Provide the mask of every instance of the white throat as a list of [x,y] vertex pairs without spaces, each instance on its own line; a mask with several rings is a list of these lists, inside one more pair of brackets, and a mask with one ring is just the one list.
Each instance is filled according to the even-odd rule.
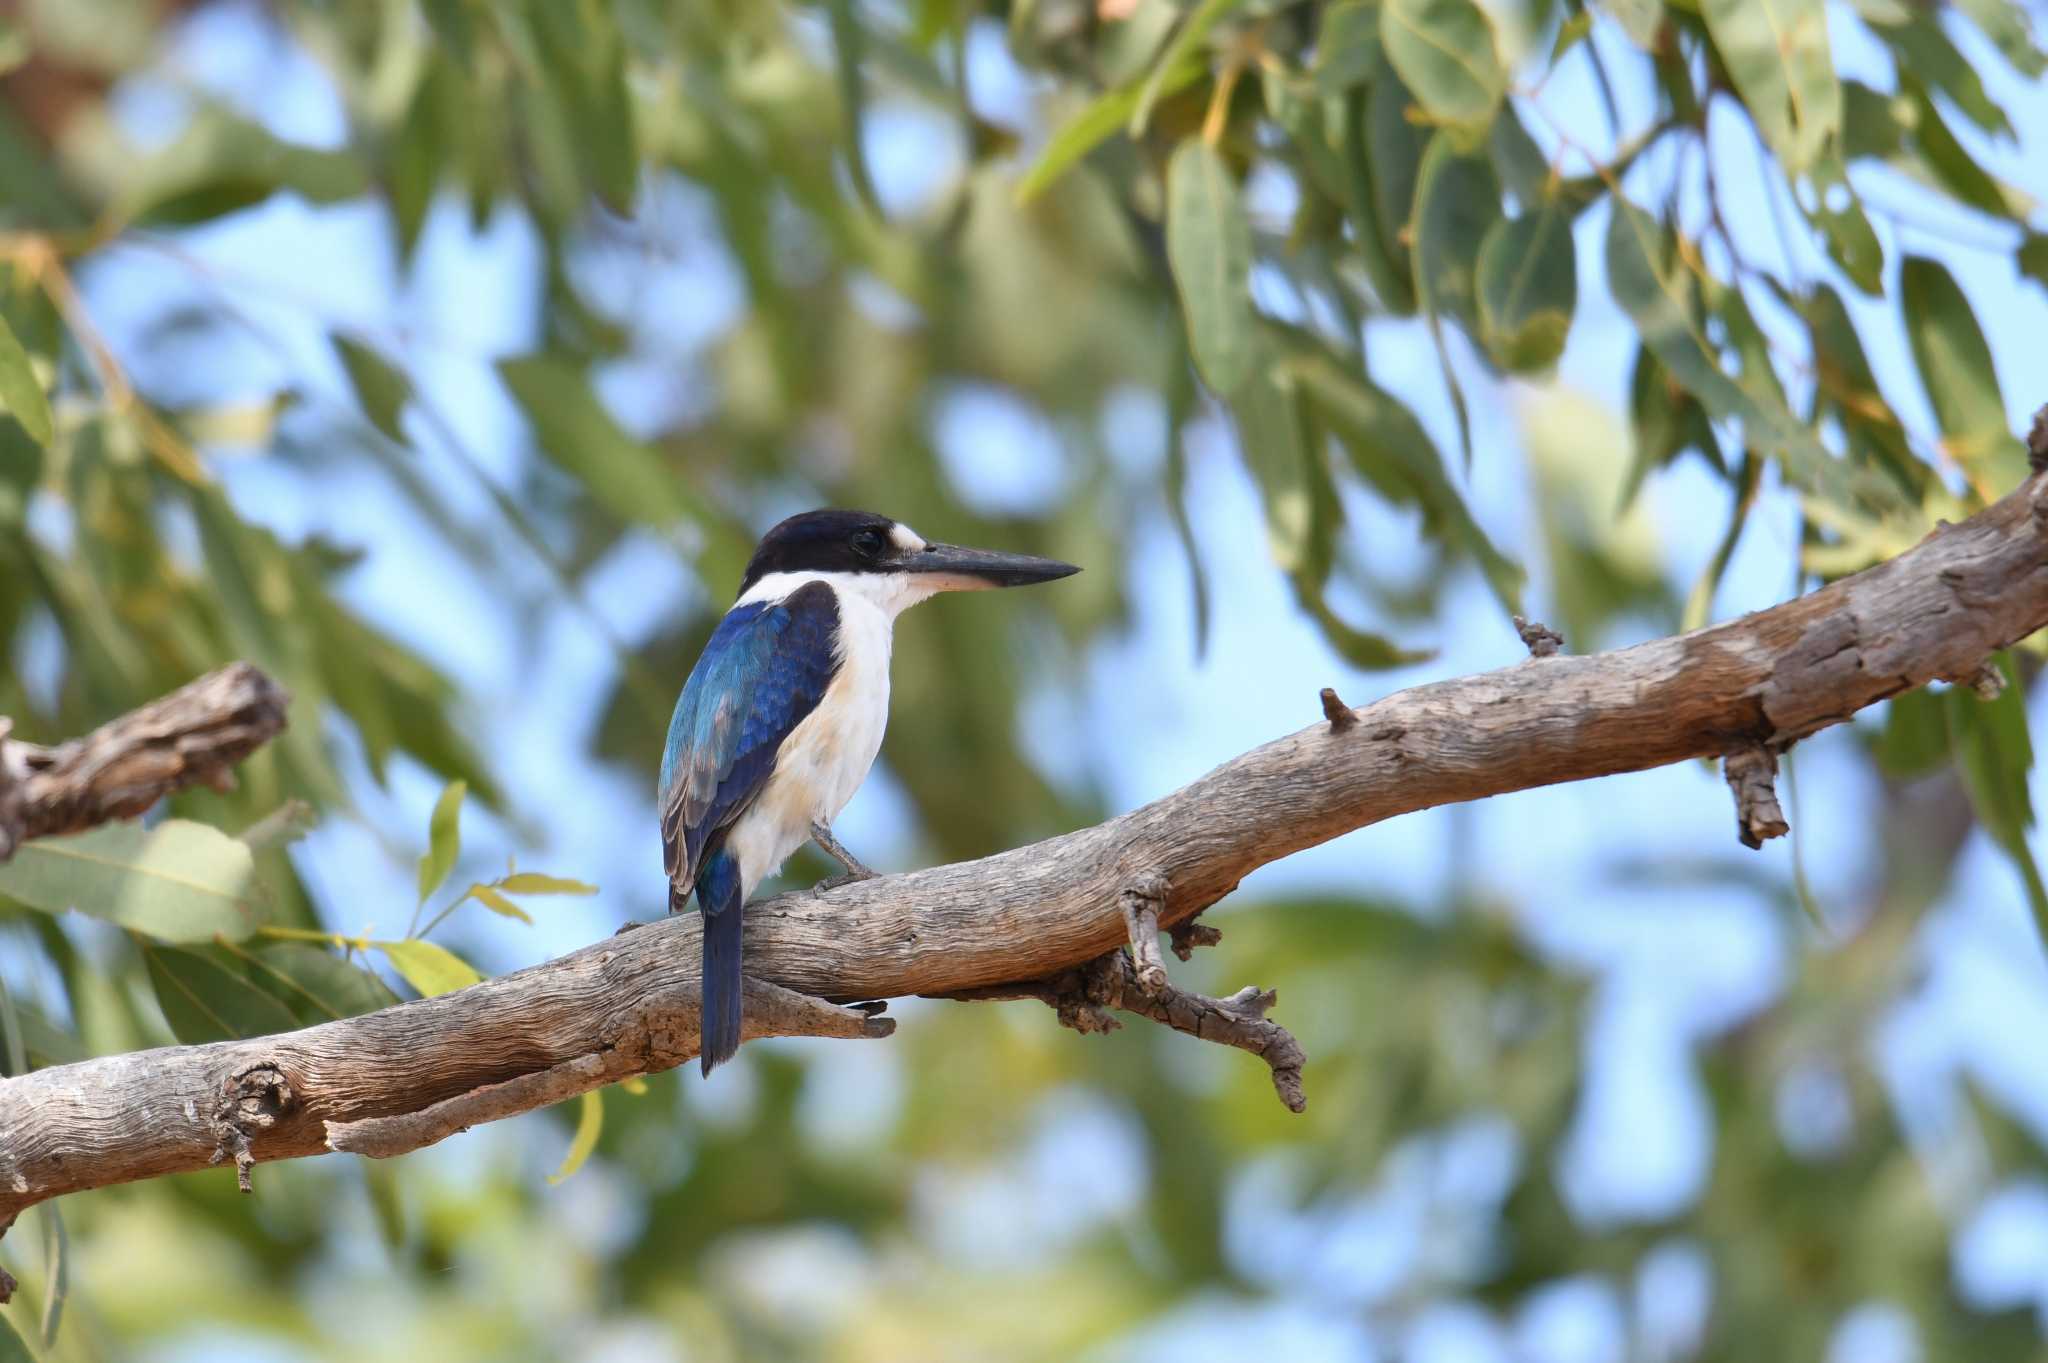
[[736,601],[735,605],[780,601],[810,581],[823,581],[835,591],[843,616],[865,605],[880,613],[886,623],[891,625],[898,614],[942,591],[949,585],[941,575],[908,573],[858,573],[819,571],[795,571],[765,574]]

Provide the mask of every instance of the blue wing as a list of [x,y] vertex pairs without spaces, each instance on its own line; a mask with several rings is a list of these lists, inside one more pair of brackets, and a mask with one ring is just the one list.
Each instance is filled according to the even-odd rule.
[[828,585],[814,580],[778,603],[755,603],[734,609],[721,621],[693,669],[672,716],[661,766],[660,795],[665,862],[671,885],[671,908],[679,908],[703,869],[708,847],[751,803],[772,773],[781,742],[819,703],[836,670],[839,617],[836,596]]

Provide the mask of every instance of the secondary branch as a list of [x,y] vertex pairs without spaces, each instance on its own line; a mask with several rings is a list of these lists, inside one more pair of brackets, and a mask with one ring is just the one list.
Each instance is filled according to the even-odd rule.
[[[749,1035],[788,1031],[875,1035],[880,1021],[854,1009],[801,1010],[782,991],[840,1001],[970,992],[1056,979],[1125,946],[1133,926],[1173,932],[1261,865],[1374,822],[1437,805],[1730,753],[1775,752],[1884,698],[1937,679],[1969,684],[1991,654],[2048,625],[2048,476],[2037,475],[2002,501],[1888,562],[1772,609],[1668,639],[1587,657],[1548,652],[1495,671],[1418,686],[1352,711],[1330,698],[1330,717],[1229,761],[1187,787],[1111,821],[989,858],[776,898],[746,910]],[[0,1083],[0,1225],[25,1206],[72,1191],[201,1167],[232,1155],[253,1162],[348,1148],[387,1154],[602,1083],[679,1064],[696,1053],[697,918],[686,914],[466,990],[280,1036],[104,1057]],[[1245,1045],[1267,1002],[1257,991],[1219,1004]],[[1149,1001],[1156,950],[1133,962],[1119,1002]],[[1268,1047],[1277,1082],[1299,1059]]]

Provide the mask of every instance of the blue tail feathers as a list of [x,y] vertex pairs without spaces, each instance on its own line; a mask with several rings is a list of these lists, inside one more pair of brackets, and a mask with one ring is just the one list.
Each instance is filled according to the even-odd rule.
[[741,936],[743,891],[736,857],[722,848],[706,859],[695,887],[703,920],[702,999],[700,1030],[700,1065],[705,1075],[735,1054],[740,1044],[742,1015]]

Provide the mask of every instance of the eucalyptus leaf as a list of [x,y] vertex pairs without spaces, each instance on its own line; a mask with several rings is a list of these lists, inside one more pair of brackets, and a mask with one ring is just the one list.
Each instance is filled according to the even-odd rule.
[[468,987],[481,982],[483,977],[475,968],[446,948],[436,943],[416,938],[394,941],[381,941],[373,944],[383,953],[400,976],[424,997],[430,997]]
[[1251,235],[1235,180],[1215,148],[1198,138],[1184,139],[1169,163],[1167,178],[1167,252],[1183,308],[1195,365],[1208,385],[1219,394],[1231,395],[1246,383],[1254,366],[1257,343],[1256,321],[1250,296]]
[[54,432],[51,409],[28,354],[4,317],[0,317],[0,412],[13,417],[37,445],[48,445]]
[[1700,12],[1752,119],[1787,171],[1795,176],[1813,167],[1841,128],[1843,99],[1829,47],[1825,0],[1700,0]]
[[245,844],[209,826],[171,818],[149,828],[129,823],[108,824],[77,835],[36,839],[23,845],[0,869],[0,894],[51,915],[73,909],[166,942],[198,942],[221,936],[238,940],[252,933],[264,916],[251,851]]
[[1500,57],[1491,17],[1472,0],[1382,0],[1380,20],[1381,43],[1391,64],[1433,119],[1471,133],[1482,129],[1491,121],[1507,89],[1508,73]]
[[250,983],[220,952],[151,945],[143,953],[152,988],[175,1037],[186,1044],[243,1039],[295,1030],[299,1024],[292,1012],[272,994]]
[[466,782],[458,779],[448,783],[438,798],[430,817],[429,846],[418,862],[417,880],[419,901],[422,905],[446,880],[460,854],[460,810],[467,791]]

